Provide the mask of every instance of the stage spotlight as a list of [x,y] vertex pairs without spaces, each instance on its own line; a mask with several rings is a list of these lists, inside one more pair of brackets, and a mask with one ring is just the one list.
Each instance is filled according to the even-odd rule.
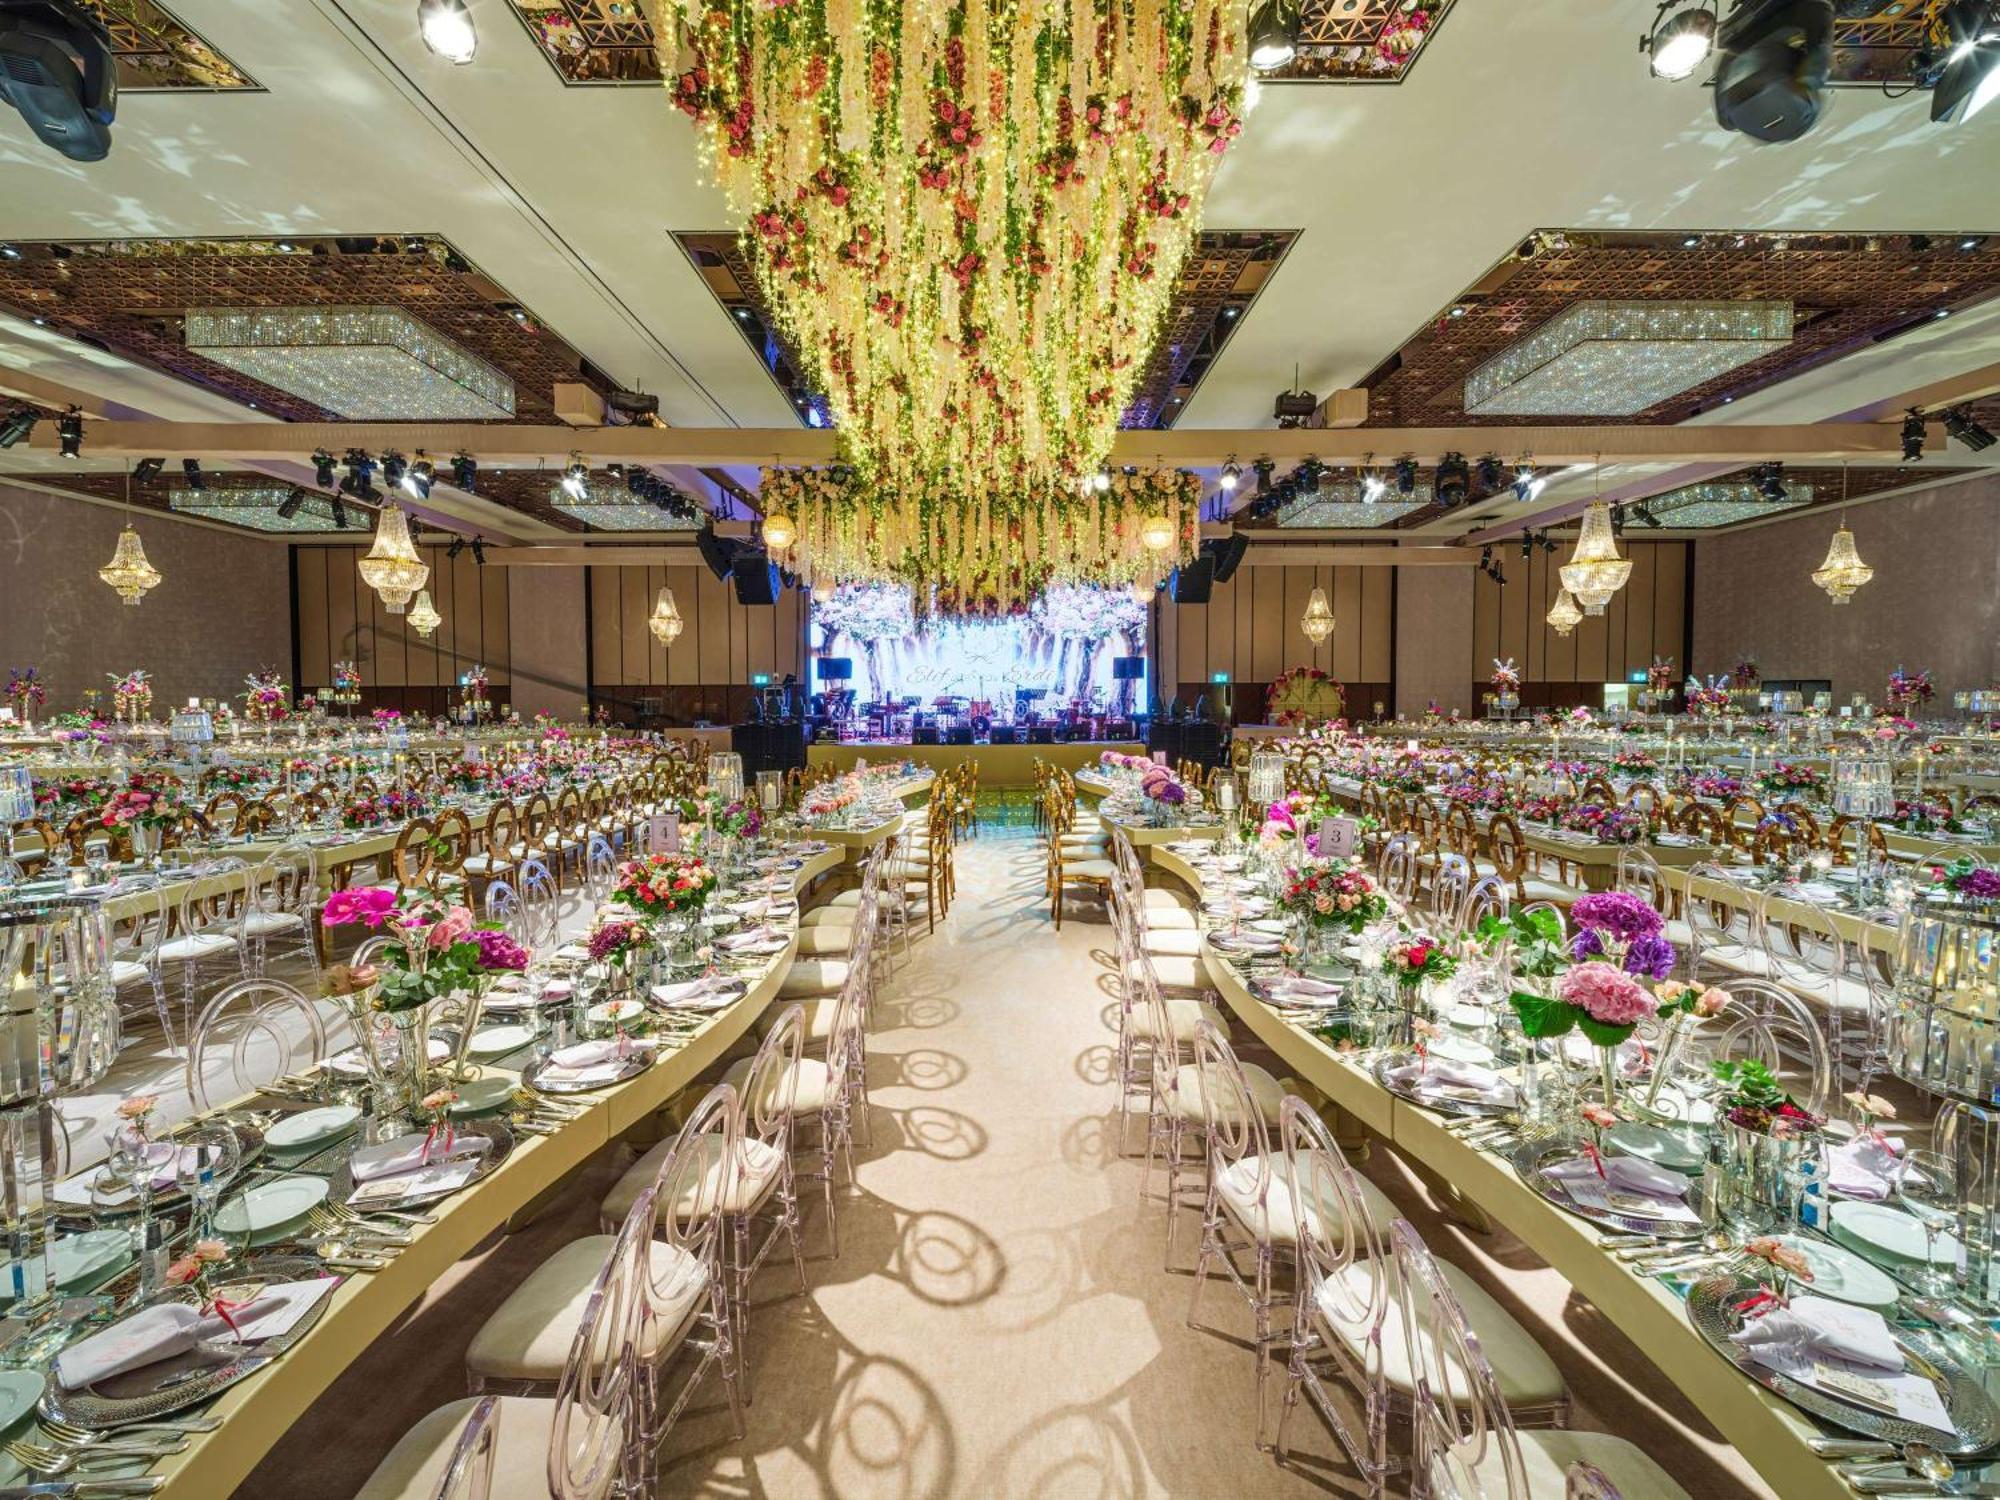
[[1379,473],[1369,470],[1362,473],[1360,477],[1360,488],[1361,498],[1364,504],[1373,504],[1382,499],[1387,493],[1389,486]]
[[1714,76],[1714,108],[1718,124],[1765,142],[1784,142],[1799,139],[1813,127],[1822,111],[1832,55],[1833,0],[1740,0],[1717,30],[1718,61]]
[[1480,558],[1480,566],[1489,568],[1493,559],[1493,547],[1489,544],[1482,547]]
[[1440,460],[1435,473],[1435,492],[1439,505],[1448,510],[1468,500],[1470,488],[1470,468],[1462,454],[1448,451]]
[[329,497],[333,525],[336,530],[345,530],[348,526],[349,513],[341,496],[337,492]]
[[1546,529],[1539,536],[1539,542],[1545,553],[1554,554],[1558,549],[1558,544]]
[[1952,45],[1933,92],[1930,115],[1933,122],[1970,120],[2000,95],[2000,9],[1990,0],[1956,0],[1945,9],[1944,20]]
[[588,468],[578,453],[572,453],[570,462],[560,482],[563,490],[573,499],[584,500],[589,497],[588,478]]
[[157,457],[150,457],[139,461],[133,472],[133,479],[140,484],[148,484],[158,477],[164,467],[164,459]]
[[0,9],[0,101],[14,106],[40,142],[74,161],[95,162],[108,156],[117,104],[117,76],[109,33],[102,21],[70,0],[40,0],[36,3],[12,3]]
[[1653,513],[1647,503],[1642,502],[1634,505],[1631,509],[1633,517],[1646,527],[1650,529],[1660,529],[1664,523]]
[[452,461],[452,483],[454,487],[468,493],[476,493],[477,481],[477,462],[470,456],[461,452]]
[[1668,19],[1667,13],[1678,0],[1665,0],[1658,9],[1652,31],[1640,40],[1640,50],[1648,54],[1652,75],[1669,81],[1679,81],[1690,77],[1708,57],[1715,44],[1717,27],[1715,14],[1704,6],[1685,9]]
[[56,419],[59,444],[59,456],[72,459],[80,458],[84,424],[79,408],[71,407]]
[[446,550],[447,559],[456,559],[462,554],[466,546],[466,538],[460,535],[455,535]]
[[277,508],[277,514],[281,519],[288,520],[294,519],[300,511],[307,496],[304,490],[295,486],[290,489],[286,497]]
[[1260,72],[1272,71],[1291,63],[1296,55],[1296,15],[1280,0],[1264,0],[1252,14],[1247,34],[1249,45],[1248,57],[1251,67]]
[[470,544],[474,560],[476,565],[482,567],[486,565],[486,555],[483,537],[475,535]]
[[1787,497],[1783,479],[1783,464],[1771,463],[1759,467],[1754,479],[1761,496],[1772,503],[1783,503]]
[[1921,412],[1912,409],[1903,421],[1900,435],[1902,459],[1907,462],[1922,459],[1926,441],[1926,422]]
[[311,460],[315,473],[315,484],[322,489],[332,489],[335,484],[335,461],[332,455],[323,449],[317,449],[312,455]]
[[392,490],[402,487],[407,467],[406,459],[392,450],[383,454],[381,458],[381,471],[384,484]]
[[1405,456],[1397,460],[1394,466],[1395,485],[1400,495],[1408,496],[1414,493],[1418,470],[1418,465],[1413,457]]
[[379,498],[379,492],[373,489],[371,481],[376,465],[375,460],[362,450],[351,448],[345,454],[344,463],[347,473],[338,486],[338,491],[365,501],[372,501]]
[[417,458],[408,468],[402,478],[402,487],[419,500],[428,500],[435,480],[434,465],[420,453]]
[[0,449],[10,448],[29,436],[38,419],[38,415],[33,409],[23,408],[10,413],[4,420],[0,420]]
[[1269,457],[1256,459],[1253,464],[1257,492],[1261,495],[1268,492],[1271,487],[1274,471],[1274,462]]
[[197,492],[205,491],[207,487],[206,479],[202,472],[199,460],[194,458],[186,458],[181,462],[187,488]]
[[1240,470],[1232,457],[1224,466],[1220,474],[1219,485],[1220,489],[1225,492],[1232,492],[1237,488],[1240,478]]
[[1992,446],[1996,440],[1994,435],[1973,417],[1969,408],[1965,406],[1959,406],[1944,413],[1944,421],[1948,435],[1957,440],[1970,450],[1977,452]]
[[428,50],[455,65],[469,64],[473,59],[477,48],[476,30],[465,0],[418,0],[418,21],[421,37]]
[[1503,570],[1497,563],[1491,571],[1491,577],[1496,585],[1504,588],[1507,581]]
[[1524,504],[1537,499],[1546,487],[1547,479],[1539,475],[1531,463],[1523,461],[1517,468],[1513,481],[1513,488],[1516,498]]
[[1315,495],[1319,492],[1321,476],[1325,467],[1315,458],[1307,457],[1294,472],[1293,479],[1297,491],[1304,495]]
[[1488,494],[1498,490],[1502,485],[1503,465],[1497,454],[1490,453],[1479,458],[1476,471],[1481,490]]
[[1614,537],[1623,537],[1626,527],[1626,512],[1624,507],[1614,505],[1610,512],[1612,530]]
[[1521,556],[1524,561],[1531,559],[1535,544],[1534,536],[1532,531],[1524,528],[1520,541],[1520,548]]

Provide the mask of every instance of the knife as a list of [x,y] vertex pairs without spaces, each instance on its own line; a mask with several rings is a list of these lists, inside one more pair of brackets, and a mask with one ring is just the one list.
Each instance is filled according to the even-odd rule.
[[[1979,1497],[1984,1500],[2000,1497],[2000,1482],[1952,1479],[1939,1483],[1932,1483],[1908,1474],[1891,1474],[1878,1477],[1849,1476],[1847,1482],[1857,1494],[1886,1497],[1890,1500],[1907,1500],[1913,1496]],[[0,1500],[5,1500],[4,1493],[0,1493]]]
[[165,1478],[161,1476],[136,1478],[38,1482],[30,1484],[0,1487],[0,1500],[97,1500],[101,1498],[151,1495],[164,1487]]

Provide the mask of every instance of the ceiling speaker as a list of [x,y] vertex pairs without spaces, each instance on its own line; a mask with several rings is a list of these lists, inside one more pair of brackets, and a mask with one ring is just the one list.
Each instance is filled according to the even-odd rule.
[[734,564],[735,552],[733,543],[718,536],[712,527],[704,527],[697,533],[696,540],[697,549],[718,582],[729,578]]

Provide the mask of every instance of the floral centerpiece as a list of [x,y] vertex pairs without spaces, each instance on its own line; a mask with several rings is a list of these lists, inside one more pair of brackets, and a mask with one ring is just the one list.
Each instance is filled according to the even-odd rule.
[[1933,867],[1933,874],[1944,887],[1967,901],[1984,902],[2000,902],[2000,870],[1980,863],[1968,857],[1955,860],[1949,866]]
[[1616,770],[1635,776],[1645,775],[1658,769],[1658,762],[1655,757],[1645,750],[1635,746],[1624,746],[1615,752],[1612,763]]
[[352,830],[379,826],[386,823],[398,823],[424,816],[427,810],[427,801],[420,793],[390,790],[371,797],[356,798],[345,804],[341,812],[342,827]]
[[1576,962],[1604,959],[1639,977],[1664,979],[1671,973],[1678,956],[1675,947],[1663,937],[1663,918],[1648,902],[1627,891],[1591,892],[1575,900],[1569,915],[1573,929],[1569,953]]
[[93,818],[105,829],[125,833],[136,854],[148,854],[159,831],[178,822],[185,811],[169,784],[149,784],[143,777],[135,777],[131,784],[111,791],[94,813]]
[[611,899],[650,918],[700,911],[719,882],[712,868],[700,857],[689,854],[654,853],[619,865]]
[[1731,669],[1730,682],[1733,687],[1740,690],[1755,689],[1762,681],[1761,670],[1755,661],[1747,658],[1738,661]]
[[1569,808],[1561,814],[1561,826],[1569,831],[1589,834],[1596,843],[1610,845],[1635,844],[1644,840],[1648,831],[1648,823],[1644,814],[1631,807],[1609,806],[1594,802],[1584,802]]
[[24,668],[10,668],[4,694],[7,703],[14,708],[18,719],[25,723],[32,719],[35,713],[47,700],[47,686],[33,665]]
[[1513,658],[1508,658],[1504,662],[1497,658],[1493,662],[1494,670],[1490,681],[1495,692],[1503,697],[1518,694],[1521,680]]
[[650,945],[651,935],[643,923],[632,920],[613,920],[600,923],[591,932],[587,942],[587,953],[591,962],[605,965],[628,979],[636,957]]
[[276,668],[266,667],[245,677],[246,690],[243,695],[246,705],[246,718],[253,723],[274,723],[283,721],[287,716],[289,687],[280,678]]
[[1690,676],[1684,691],[1688,712],[1697,716],[1711,718],[1721,715],[1728,709],[1730,701],[1727,688],[1723,685],[1724,679],[1717,677],[1705,686],[1698,677]]
[[1670,697],[1676,688],[1675,658],[1655,655],[1647,671],[1647,691],[1663,698]]
[[1288,873],[1279,898],[1286,909],[1304,918],[1312,929],[1337,929],[1356,934],[1388,914],[1387,899],[1372,878],[1350,861],[1313,859]]
[[1147,804],[1150,817],[1155,824],[1164,826],[1170,823],[1187,800],[1188,790],[1182,781],[1169,767],[1153,762],[1140,774],[1139,793]]
[[1759,784],[1768,795],[1823,794],[1826,787],[1825,773],[1808,764],[1780,761],[1759,776]]
[[1724,773],[1712,772],[1697,772],[1685,778],[1682,784],[1684,790],[1697,798],[1727,801],[1739,796],[1743,792],[1745,784],[1741,778]]
[[717,834],[725,838],[756,838],[762,829],[762,819],[759,809],[750,801],[739,799],[726,800],[719,794],[710,792],[707,796],[707,808],[709,824]]
[[860,801],[861,791],[859,785],[851,779],[843,777],[810,789],[801,801],[801,815],[810,822],[824,823],[837,817]]
[[153,689],[149,680],[149,673],[143,669],[134,669],[124,674],[106,673],[113,684],[114,710],[117,717],[125,722],[135,724],[150,713],[153,700]]
[[1900,710],[1904,715],[1911,715],[1934,697],[1934,688],[1930,672],[1926,669],[1908,673],[1899,665],[1889,676],[1886,691],[1886,701],[1892,709]]
[[1408,942],[1391,945],[1383,958],[1383,970],[1405,995],[1411,993],[1426,979],[1447,979],[1456,971],[1456,959],[1443,944],[1432,938],[1420,936]]
[[1956,819],[1949,803],[1941,799],[1931,798],[1898,798],[1894,800],[1891,822],[1909,832],[1958,831]]
[[1344,708],[1344,687],[1328,673],[1312,666],[1298,666],[1280,673],[1268,689],[1266,714],[1271,723],[1286,726],[1309,726],[1339,718]]

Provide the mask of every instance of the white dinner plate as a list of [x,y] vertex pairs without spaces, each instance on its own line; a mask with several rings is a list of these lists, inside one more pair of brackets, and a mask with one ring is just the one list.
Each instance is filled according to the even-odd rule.
[[1291,931],[1292,924],[1287,920],[1271,917],[1258,917],[1245,920],[1243,926],[1249,930],[1282,938]]
[[[1924,1228],[1915,1217],[1905,1211],[1885,1204],[1859,1200],[1841,1200],[1832,1204],[1828,1214],[1836,1234],[1863,1249],[1876,1251],[1906,1262],[1922,1263],[1926,1260]],[[1960,1249],[1958,1238],[1948,1230],[1936,1233],[1929,1259],[1932,1265],[1956,1265]]]
[[[112,1229],[58,1235],[50,1251],[51,1270],[57,1287],[66,1289],[85,1285],[132,1258],[132,1236],[128,1231]],[[15,1266],[11,1264],[0,1270],[0,1301],[9,1300]],[[4,1389],[0,1389],[0,1430],[10,1424],[19,1413],[7,1410]]]
[[1451,1026],[1466,1029],[1480,1029],[1491,1023],[1492,1017],[1487,1008],[1470,1004],[1458,1004],[1451,1007],[1444,1018]]
[[[365,1061],[358,1048],[351,1048],[330,1059],[327,1064],[329,1070],[342,1076],[353,1078],[365,1078],[367,1070]],[[450,1043],[438,1037],[430,1037],[427,1044],[427,1057],[430,1062],[441,1062],[450,1057],[452,1049]]]
[[530,1044],[536,1035],[533,1027],[509,1024],[482,1028],[471,1036],[469,1050],[474,1055],[484,1057],[498,1057]]
[[292,1150],[331,1140],[353,1126],[360,1116],[360,1111],[351,1105],[329,1105],[295,1112],[273,1123],[265,1134],[266,1145],[279,1150]]
[[[27,1414],[36,1404],[44,1393],[46,1378],[42,1372],[29,1369],[0,1371],[0,1431],[9,1428]],[[119,1231],[111,1231],[118,1234],[129,1243],[130,1237]]]
[[637,999],[621,998],[599,1003],[590,1007],[586,1013],[586,1020],[596,1024],[613,1025],[627,1022],[643,1014],[645,1008]]
[[1810,1289],[1812,1294],[1867,1307],[1888,1308],[1897,1304],[1901,1289],[1891,1277],[1856,1254],[1838,1245],[1807,1236],[1789,1235],[1783,1237],[1783,1244],[1804,1253],[1813,1274]]
[[1605,1143],[1620,1153],[1683,1172],[1698,1172],[1706,1160],[1706,1149],[1676,1131],[1649,1124],[1624,1122],[1605,1130]]
[[454,1090],[460,1097],[449,1106],[449,1115],[461,1118],[481,1114],[501,1107],[509,1101],[516,1085],[511,1077],[495,1075],[454,1085]]
[[1449,1032],[1430,1040],[1428,1050],[1431,1055],[1477,1065],[1489,1064],[1494,1056],[1491,1046]]
[[225,1201],[217,1208],[214,1218],[215,1229],[226,1234],[258,1234],[281,1228],[297,1221],[326,1199],[330,1190],[329,1180],[318,1176],[295,1175],[257,1181],[242,1193]]

